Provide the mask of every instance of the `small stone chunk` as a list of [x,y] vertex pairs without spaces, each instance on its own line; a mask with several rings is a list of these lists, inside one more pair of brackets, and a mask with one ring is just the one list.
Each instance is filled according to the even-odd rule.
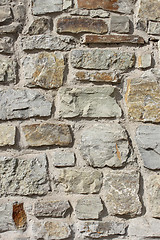
[[27,218],[23,205],[23,203],[16,203],[14,204],[13,205],[13,212],[12,214],[15,225],[17,229],[25,229],[27,224]]
[[40,34],[42,35],[24,36],[21,39],[21,41],[22,49],[26,51],[27,50],[51,50],[60,50],[68,51],[75,47],[75,40],[73,37],[69,36],[56,36],[50,35],[44,34],[46,35]]
[[154,35],[160,35],[160,22],[149,21],[148,29],[148,33]]
[[109,221],[99,222],[101,221],[79,222],[77,225],[77,229],[79,233],[80,234],[78,235],[83,237],[82,240],[85,237],[87,237],[95,240],[103,237],[106,237],[114,235],[124,235],[126,230],[127,226],[124,221],[119,221],[116,219],[109,219]]
[[93,20],[95,19],[75,17],[73,18],[69,17],[65,17],[63,18],[58,19],[57,26],[57,32],[60,33],[78,33],[83,32],[100,33],[106,33],[108,30],[107,23],[106,25],[105,21],[99,19]]
[[130,28],[129,19],[127,16],[123,16],[113,15],[111,17],[111,32],[122,33],[129,33]]
[[136,137],[140,153],[145,167],[152,170],[156,170],[160,169],[160,126],[154,125],[140,125],[137,130]]
[[51,26],[51,20],[47,18],[43,17],[43,18],[34,19],[30,26],[29,26],[28,30],[28,34],[31,35],[36,35],[43,34],[50,30]]
[[46,201],[41,202],[39,201],[35,203],[34,208],[34,213],[36,217],[52,217],[56,218],[58,217],[62,217],[64,218],[69,210],[71,209],[71,207],[68,201],[60,201],[56,200],[58,201]]
[[0,22],[1,24],[6,22],[12,19],[12,17],[11,10],[9,6],[0,6]]
[[117,83],[120,79],[118,78],[120,78],[118,73],[112,72],[91,72],[80,71],[76,72],[75,76],[77,81],[83,81],[98,82],[111,83],[109,82],[113,83]]
[[64,118],[81,117],[96,117],[98,118],[103,117],[107,118],[116,117],[120,117],[121,115],[121,110],[116,101],[114,96],[115,90],[115,88],[111,86],[106,86],[104,87],[98,87],[90,88],[92,87],[78,88],[69,88],[64,87],[59,90],[58,95],[60,101],[59,112],[59,116]]
[[12,23],[8,25],[0,26],[0,35],[2,35],[8,33],[16,33],[21,29],[21,25],[19,23],[15,22]]
[[0,83],[5,84],[6,84],[11,82],[16,83],[17,75],[16,73],[17,69],[17,63],[15,59],[11,59],[10,57],[6,56],[0,55]]
[[24,135],[27,145],[31,147],[48,146],[54,145],[59,146],[67,146],[72,143],[72,138],[69,126],[64,124],[56,124],[46,123],[42,123],[40,124],[35,124],[22,126],[22,131]]
[[[21,4],[16,4],[13,9],[14,19],[16,21],[20,23],[20,24],[24,24],[26,17],[26,10],[27,6],[26,8],[25,4],[19,3]],[[26,1],[23,2],[26,3]]]
[[100,9],[96,10],[90,10],[90,16],[94,18],[95,17],[105,18],[109,17],[110,13],[104,10]]
[[76,49],[71,51],[71,63],[74,68],[82,69],[99,70],[111,70],[112,68],[115,70],[121,70],[125,71],[133,67],[135,63],[135,57],[134,53],[130,53],[103,49],[90,49],[80,50]]
[[11,146],[15,144],[16,128],[17,127],[6,125],[8,124],[1,124],[0,127],[0,146]]
[[51,53],[45,52],[41,52],[41,53],[29,55],[22,62],[24,74],[26,79],[26,85],[29,87],[35,87],[35,86],[47,89],[57,88],[61,86],[63,83],[64,74],[65,66],[64,57],[62,53],[58,52]]
[[104,190],[106,192],[105,197],[106,195],[106,200],[105,200],[108,213],[112,215],[127,215],[132,217],[141,214],[141,209],[142,207],[139,198],[138,194],[139,190],[139,176],[138,172],[134,171],[118,171],[114,172],[108,172],[105,177]]
[[42,154],[40,155],[29,155],[18,157],[0,157],[0,173],[1,177],[0,182],[0,196],[3,195],[22,195],[26,196],[37,195],[44,195],[48,193],[49,187],[48,179],[46,154]]
[[13,39],[10,37],[4,37],[2,38],[1,36],[0,41],[0,53],[4,53],[11,54],[13,53]]
[[65,187],[65,190],[66,192],[86,194],[89,193],[97,193],[100,191],[102,184],[102,173],[96,170],[85,169],[81,169],[77,168],[75,169],[67,169],[63,170],[61,175],[58,180],[58,182],[62,183]]
[[138,67],[144,69],[151,67],[152,61],[152,57],[150,53],[143,53],[142,55],[138,57]]
[[54,166],[57,167],[70,167],[75,166],[75,157],[74,153],[68,150],[64,150],[59,149],[55,150],[49,153],[48,155],[51,160],[52,161]]
[[25,119],[30,117],[41,116],[50,116],[51,112],[52,104],[41,95],[39,91],[26,89],[25,90],[15,89],[10,89],[8,90],[1,90],[0,93],[0,119],[2,120],[15,119]]
[[15,230],[14,223],[12,217],[12,205],[11,203],[3,204],[5,203],[0,203],[0,232],[12,231]]
[[83,198],[78,200],[77,203],[75,210],[77,218],[80,219],[98,219],[100,215],[103,210],[103,206],[101,200],[99,196],[87,196]]

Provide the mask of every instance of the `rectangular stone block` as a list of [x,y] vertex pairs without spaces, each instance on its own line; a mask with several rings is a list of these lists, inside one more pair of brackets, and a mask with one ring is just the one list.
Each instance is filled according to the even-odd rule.
[[46,100],[44,96],[40,94],[41,93],[36,90],[32,90],[24,89],[26,90],[14,89],[11,89],[7,90],[1,90],[0,93],[0,119],[2,120],[15,119],[24,119],[32,117],[45,116],[50,116],[51,112],[52,104],[47,100]]
[[12,17],[11,10],[9,6],[0,6],[0,22],[1,24],[6,22],[12,19]]
[[24,135],[27,145],[32,147],[47,146],[55,145],[60,146],[67,146],[72,143],[72,138],[69,126],[64,124],[56,124],[46,123],[42,123],[40,124],[35,124],[22,126],[22,131]]
[[145,78],[142,77],[138,79],[128,79],[127,83],[128,83],[126,94],[125,96],[126,104],[128,108],[128,112],[129,118],[137,121],[152,122],[160,122],[160,96],[159,91],[160,93],[160,87],[156,80],[153,79],[149,76]]
[[129,33],[130,29],[130,25],[129,18],[126,16],[122,16],[112,15],[111,18],[110,26],[111,32],[122,33]]
[[34,35],[45,34],[50,31],[51,27],[51,19],[46,17],[43,17],[34,19],[33,20],[28,28],[27,34],[28,33],[30,35]]
[[160,22],[149,21],[148,29],[148,33],[154,35],[160,35]]
[[20,23],[14,22],[8,25],[6,25],[0,26],[0,35],[11,33],[15,33],[20,32],[18,31],[22,28],[21,27]]
[[0,146],[11,146],[15,144],[16,128],[17,127],[6,125],[8,124],[1,124],[0,127]]
[[85,88],[78,87],[72,88],[64,87],[59,90],[58,94],[59,102],[60,102],[59,109],[59,117],[67,118],[80,117],[95,117],[99,118],[102,117],[106,118],[117,117],[121,117],[121,110],[117,103],[115,99],[114,92],[115,94],[115,88],[111,86],[106,86],[104,87],[83,87]]
[[1,36],[0,41],[0,53],[4,53],[11,54],[13,53],[13,39],[10,37],[4,37],[2,38]]
[[139,36],[135,35],[84,35],[82,39],[83,43],[89,44],[87,43],[94,44],[100,43],[103,44],[115,44],[122,43],[139,44],[144,44],[145,42],[143,38]]
[[57,167],[68,167],[75,166],[75,163],[76,161],[74,153],[69,150],[61,149],[57,149],[53,151],[52,151],[47,154],[50,160],[52,161],[54,166]]
[[59,12],[63,11],[63,10],[68,8],[71,7],[72,3],[72,0],[44,0],[46,1],[40,0],[32,0],[32,4],[33,12],[34,15],[39,15],[49,13]]
[[121,52],[116,50],[96,49],[86,49],[84,50],[72,50],[71,53],[71,63],[74,68],[83,69],[105,70],[112,69],[121,70],[125,71],[133,67],[135,63],[135,57],[134,53]]
[[138,67],[144,69],[151,67],[152,63],[152,55],[149,53],[142,53],[138,58]]
[[13,204],[13,208],[12,215],[14,223],[15,223],[16,229],[20,229],[25,230],[27,226],[27,216],[24,209],[23,203],[17,203],[17,202]]
[[21,41],[22,49],[26,51],[27,50],[54,50],[54,51],[58,50],[62,51],[60,50],[68,51],[75,47],[75,40],[73,37],[69,36],[59,36],[47,35],[47,34],[45,35],[41,34],[43,35],[27,36],[23,36],[21,39]]
[[23,59],[22,63],[24,74],[26,81],[26,85],[29,87],[39,87],[47,89],[57,88],[61,86],[63,83],[64,74],[65,66],[64,57],[62,53],[58,52],[51,53],[45,52],[41,52],[41,53],[29,55]]
[[44,154],[40,154],[42,155],[29,155],[17,157],[5,157],[0,156],[0,173],[1,177],[0,182],[0,195],[22,195],[26,196],[37,195],[44,195],[48,193],[49,189],[48,175],[46,155]]
[[14,83],[16,83],[17,77],[17,73],[16,75],[17,69],[17,64],[16,60],[9,57],[8,56],[0,55],[0,83],[5,84],[7,84],[11,82]]
[[105,21],[104,21],[100,19],[94,19],[88,18],[82,17],[84,18],[78,17],[66,17],[58,19],[57,26],[57,32],[60,33],[68,33],[66,32],[73,33],[89,32],[94,33],[101,33],[99,34],[105,33],[108,31],[108,27]]
[[104,72],[97,71],[97,72],[80,71],[78,71],[77,73],[76,71],[75,77],[77,81],[92,82],[97,82],[110,83],[110,82],[112,83],[116,83],[120,81],[120,77],[118,73],[108,71]]
[[135,2],[135,0],[104,0],[106,1],[102,0],[97,1],[93,0],[78,0],[78,6],[79,8],[94,9],[102,9],[111,11],[115,12],[130,13],[131,13],[132,10]]
[[129,171],[124,171],[108,172],[105,177],[104,188],[106,198],[105,201],[108,213],[111,215],[121,215],[136,216],[141,214],[141,207],[142,209],[141,203],[139,199],[138,193],[139,191],[139,173],[135,171],[131,170]]

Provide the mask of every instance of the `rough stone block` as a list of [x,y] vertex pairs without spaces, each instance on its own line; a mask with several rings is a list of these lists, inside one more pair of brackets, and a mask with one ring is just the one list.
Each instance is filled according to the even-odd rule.
[[27,89],[23,90],[17,89],[19,90],[12,89],[8,89],[10,90],[1,90],[0,93],[0,118],[1,120],[14,119],[21,119],[19,118],[25,119],[30,117],[43,116],[50,116],[51,112],[52,104],[41,95],[39,91],[33,90],[29,90]]
[[155,170],[160,169],[160,126],[154,125],[140,125],[137,130],[136,137],[140,153],[141,153],[141,157],[143,161],[145,167],[149,169]]
[[127,16],[122,16],[112,15],[111,18],[111,24],[110,29],[111,27],[111,32],[122,33],[129,33],[130,28],[129,19]]
[[151,67],[152,61],[152,57],[150,53],[145,53],[141,54],[138,58],[138,67],[144,69]]
[[76,71],[75,77],[77,81],[83,81],[98,82],[111,83],[109,82],[113,83],[117,83],[120,80],[119,75],[118,73],[112,72],[101,72],[97,71],[97,72],[78,71],[77,73]]
[[30,26],[29,27],[27,32],[29,35],[33,35],[46,34],[46,32],[48,32],[51,28],[51,19],[45,17],[41,17],[41,18],[34,19]]
[[129,157],[130,147],[129,149],[129,144],[127,138],[127,134],[125,130],[120,125],[112,123],[112,127],[111,129],[111,124],[99,124],[101,123],[93,125],[92,126],[81,131],[80,150],[81,154],[90,166],[95,167],[103,167],[107,166],[112,167],[121,167],[125,165]]
[[53,163],[54,166],[57,167],[68,167],[75,166],[75,157],[74,153],[68,150],[65,150],[57,149],[48,153],[48,156]]
[[72,143],[72,138],[69,126],[64,124],[58,124],[46,123],[42,123],[40,124],[35,124],[22,126],[22,131],[24,135],[27,145],[32,147],[45,146],[57,145],[58,146],[66,146]]
[[135,57],[134,53],[121,52],[112,50],[100,49],[93,49],[77,50],[77,49],[71,51],[71,63],[74,68],[90,69],[103,70],[114,69],[118,70],[122,70],[124,71],[129,69],[133,67],[135,63]]
[[63,170],[58,180],[58,182],[60,182],[65,186],[65,190],[66,192],[77,193],[87,194],[88,193],[97,193],[100,191],[102,184],[102,173],[96,170],[86,169],[80,168],[68,169],[70,168]]
[[104,21],[100,19],[94,19],[88,18],[82,17],[84,18],[78,17],[66,17],[58,19],[57,26],[57,32],[60,33],[68,33],[66,32],[73,33],[89,32],[94,33],[101,33],[99,34],[105,33],[108,31],[108,27],[105,21]]
[[98,9],[96,10],[90,10],[90,16],[94,18],[96,17],[105,18],[109,17],[110,13],[102,9]]
[[27,225],[27,218],[23,205],[23,203],[14,203],[13,205],[13,209],[12,214],[13,220],[17,229],[21,229],[25,230]]
[[37,217],[55,217],[53,218],[61,217],[65,217],[67,213],[71,208],[71,207],[68,201],[60,201],[56,200],[58,201],[42,201],[44,202],[39,201],[34,204],[34,215]]
[[10,203],[1,203],[0,206],[0,232],[12,231],[15,230],[14,222],[12,216],[12,204]]
[[7,125],[8,124],[1,124],[0,127],[0,146],[8,146],[6,145],[11,146],[15,144],[15,143],[16,127]]
[[6,22],[12,19],[12,17],[11,10],[9,6],[0,6],[0,22],[1,24]]
[[160,35],[160,22],[149,21],[148,28],[148,33],[154,35]]
[[43,195],[48,193],[49,187],[48,178],[47,163],[45,154],[40,154],[42,155],[28,155],[20,157],[0,157],[0,173],[1,177],[0,182],[0,195]]
[[71,7],[72,3],[72,0],[44,0],[46,1],[40,0],[32,0],[33,8],[33,14],[35,15],[39,15],[49,13],[59,12],[63,11],[63,10],[68,8]]
[[159,91],[160,93],[160,87],[159,83],[155,80],[151,78],[151,80],[149,77],[145,78],[142,77],[138,79],[128,79],[127,84],[128,84],[126,94],[125,96],[126,104],[128,108],[128,114],[130,118],[138,121],[151,122],[160,122],[160,96]]
[[101,200],[99,196],[87,196],[83,198],[78,200],[77,203],[75,210],[77,218],[80,219],[98,219],[100,215],[103,210],[103,206]]
[[0,53],[4,53],[11,54],[13,53],[13,38],[9,37],[4,37],[2,38],[1,36],[0,41]]
[[120,117],[121,115],[121,110],[116,101],[114,96],[115,92],[115,88],[111,86],[107,86],[105,87],[98,87],[90,88],[92,87],[78,88],[69,88],[64,87],[60,89],[58,93],[58,97],[60,101],[59,112],[59,116],[62,117],[66,118],[79,117],[98,117],[96,118],[104,117],[108,118],[115,117]]
[[119,221],[116,219],[109,219],[108,221],[100,222],[101,221],[79,222],[77,225],[77,229],[79,233],[79,236],[81,236],[83,240],[86,237],[93,239],[98,239],[102,237],[106,237],[114,235],[123,235],[125,234],[125,230],[127,226],[124,221]]
[[17,69],[17,63],[15,59],[11,59],[10,57],[6,56],[0,55],[0,83],[7,84],[5,83],[9,83],[11,82],[16,83],[17,75],[16,73]]
[[16,33],[14,34],[18,33],[21,28],[21,25],[19,23],[15,22],[12,23],[8,25],[6,25],[0,26],[0,35],[11,33],[9,34],[13,33],[11,34]]
[[122,215],[135,216],[141,214],[141,209],[142,207],[139,198],[138,194],[139,190],[139,174],[135,171],[118,171],[114,172],[108,172],[105,177],[104,188],[106,198],[105,200],[108,213],[112,215]]
[[69,36],[59,36],[47,35],[40,34],[42,35],[25,36],[21,37],[21,43],[23,50],[44,50],[61,50],[67,51],[70,50],[75,47],[75,40],[73,37]]
[[23,60],[22,64],[25,77],[27,83],[25,84],[29,87],[35,87],[35,86],[47,89],[57,88],[61,86],[63,83],[65,65],[64,61],[64,57],[62,53],[58,52],[51,53],[45,52],[41,52],[41,53],[29,55]]

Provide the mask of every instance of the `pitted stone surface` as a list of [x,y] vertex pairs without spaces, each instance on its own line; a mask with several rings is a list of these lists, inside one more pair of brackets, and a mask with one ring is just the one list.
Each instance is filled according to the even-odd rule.
[[17,76],[16,72],[17,68],[17,64],[15,59],[11,59],[10,57],[4,56],[1,55],[0,58],[0,83],[6,84],[12,82],[16,83]]
[[141,153],[141,157],[143,161],[145,167],[153,170],[160,169],[160,126],[155,125],[142,125],[137,128],[137,130],[136,137],[140,153]]
[[86,49],[88,50],[72,50],[71,53],[71,63],[74,68],[90,69],[90,70],[94,69],[101,70],[107,70],[112,68],[115,69],[125,71],[133,67],[135,63],[135,58],[134,53],[120,52],[116,50],[110,50],[94,49],[90,50]]
[[57,167],[68,167],[75,166],[76,158],[75,160],[75,155],[72,151],[63,149],[64,150],[58,149],[55,150],[48,153],[49,160],[50,159],[52,161],[54,166]]
[[80,87],[74,88],[64,87],[60,89],[58,93],[58,97],[60,101],[59,112],[59,116],[62,117],[66,118],[81,117],[98,117],[96,118],[104,117],[109,118],[116,117],[120,117],[121,115],[121,110],[116,101],[114,96],[115,90],[115,88],[111,86],[106,86],[104,87],[92,87],[94,88],[88,87]]
[[10,203],[5,203],[7,204],[1,203],[0,204],[0,232],[11,231],[15,230],[14,223],[12,217],[12,204]]
[[41,95],[39,91],[31,90],[26,90],[28,89],[22,90],[18,89],[18,90],[14,89],[11,89],[7,90],[1,90],[0,93],[0,118],[1,120],[14,119],[21,119],[19,118],[25,119],[30,117],[43,116],[50,116],[52,104]]
[[1,124],[0,127],[0,146],[11,146],[15,144],[16,128],[17,127],[6,125],[8,124]]
[[36,20],[35,18],[29,27],[28,30],[28,34],[31,35],[45,34],[47,32],[51,29],[51,19],[43,17],[37,19]]
[[112,15],[111,18],[111,32],[122,33],[129,33],[130,29],[130,27],[129,18],[126,16],[122,16]]
[[116,124],[112,124],[112,128],[110,124],[96,124],[92,126],[83,130],[81,134],[80,150],[81,154],[85,160],[89,163],[90,166],[95,167],[103,167],[107,166],[112,167],[122,167],[127,161],[129,157],[129,151],[130,153],[129,144],[127,138],[127,134],[125,130],[120,125]]
[[108,172],[105,177],[104,188],[106,198],[105,200],[108,213],[112,215],[124,215],[135,216],[141,214],[141,205],[138,194],[139,190],[139,173],[135,171],[118,171],[114,172]]
[[45,153],[40,155],[28,155],[20,157],[0,157],[0,173],[1,177],[0,182],[0,195],[26,195],[24,196],[31,195],[42,195],[46,194],[49,190],[48,176],[47,169],[47,162]]
[[24,74],[27,82],[26,85],[30,87],[35,87],[35,86],[47,89],[57,88],[61,86],[63,82],[64,72],[65,67],[64,58],[63,54],[59,52],[50,53],[44,52],[40,52],[42,53],[29,55],[23,60],[22,66],[23,65]]

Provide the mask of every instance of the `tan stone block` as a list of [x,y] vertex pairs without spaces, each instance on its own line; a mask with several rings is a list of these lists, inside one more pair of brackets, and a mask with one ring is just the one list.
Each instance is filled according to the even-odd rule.
[[0,146],[11,146],[15,144],[16,128],[17,127],[11,126],[6,125],[8,124],[1,124],[0,127]]
[[81,81],[99,82],[103,82],[106,83],[110,82],[117,83],[119,80],[119,75],[113,72],[91,72],[93,73],[83,71],[79,71],[75,74],[76,80]]

